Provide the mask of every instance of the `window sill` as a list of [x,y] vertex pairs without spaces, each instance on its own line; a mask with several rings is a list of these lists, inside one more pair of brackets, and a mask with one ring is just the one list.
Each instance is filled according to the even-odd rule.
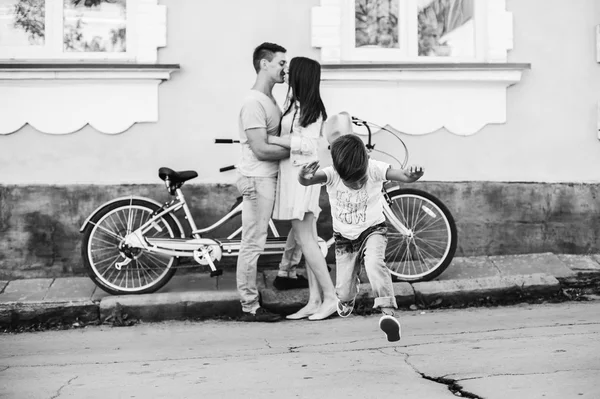
[[524,71],[531,68],[530,64],[500,63],[439,64],[435,63],[418,64],[360,63],[348,63],[346,64],[323,64],[322,69],[322,93],[331,110],[336,112],[347,111],[367,120],[385,121],[404,133],[414,135],[427,134],[443,128],[457,135],[466,136],[474,134],[490,123],[506,123],[506,102],[507,88],[519,82]]
[[180,69],[179,65],[141,64],[79,63],[0,63],[0,106],[4,116],[0,120],[0,134],[9,134],[18,131],[27,123],[43,133],[60,134],[73,133],[88,124],[101,132],[111,134],[122,133],[137,122],[158,122],[158,87],[161,82],[170,78],[170,73]]
[[180,65],[172,64],[123,64],[117,63],[113,64],[105,63],[0,63],[0,80],[43,79],[153,79],[168,80],[172,72],[180,69]]
[[505,81],[515,83],[520,81],[523,70],[532,68],[530,64],[522,63],[393,63],[345,63],[341,64],[322,64],[322,79],[326,81],[448,81]]

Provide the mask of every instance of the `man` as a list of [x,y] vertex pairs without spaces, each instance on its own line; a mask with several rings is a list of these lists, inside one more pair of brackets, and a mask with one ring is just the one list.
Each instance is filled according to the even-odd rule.
[[[253,64],[257,75],[254,85],[244,100],[239,117],[239,129],[242,152],[241,159],[237,166],[239,176],[237,182],[237,186],[243,197],[242,220],[242,240],[237,265],[237,287],[240,295],[243,314],[241,320],[270,322],[280,320],[281,316],[270,312],[260,306],[256,280],[258,259],[265,246],[269,221],[273,210],[279,164],[279,160],[289,157],[289,150],[277,145],[268,144],[267,135],[279,135],[282,112],[271,92],[275,84],[284,82],[287,64],[285,48],[273,43],[263,43],[253,51]],[[291,237],[290,242],[296,241]]]

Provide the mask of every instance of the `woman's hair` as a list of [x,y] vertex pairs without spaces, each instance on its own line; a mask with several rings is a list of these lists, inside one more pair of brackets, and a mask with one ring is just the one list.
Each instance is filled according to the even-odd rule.
[[320,92],[321,68],[318,62],[308,58],[302,57],[295,57],[290,60],[288,81],[289,85],[288,94],[289,103],[284,115],[288,114],[292,109],[296,102],[300,103],[299,118],[300,126],[305,127],[316,121],[320,116],[325,120],[327,116],[325,107],[321,99]]
[[348,134],[339,137],[332,142],[330,151],[332,156],[333,166],[343,180],[350,183],[360,181],[367,173],[369,158],[363,141],[358,137],[352,134]]

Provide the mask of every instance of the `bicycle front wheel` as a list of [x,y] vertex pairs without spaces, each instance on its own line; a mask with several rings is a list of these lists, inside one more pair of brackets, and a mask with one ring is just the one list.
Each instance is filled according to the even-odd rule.
[[[87,272],[91,279],[102,289],[111,294],[138,294],[155,292],[167,283],[176,271],[177,258],[147,251],[142,248],[128,247],[123,246],[124,237],[130,232],[134,231],[148,221],[152,215],[159,207],[151,202],[138,199],[119,201],[109,205],[94,216],[84,232],[82,247],[82,255]],[[174,238],[180,236],[179,229],[172,216],[168,214],[156,220],[152,229],[145,234],[147,238]]]
[[[438,198],[421,190],[409,189],[397,189],[388,193],[389,205],[393,215],[390,217],[386,215],[388,228],[388,243],[386,251],[386,265],[397,280],[413,282],[430,280],[440,275],[449,265],[455,253],[457,244],[457,232],[454,220],[448,209]],[[398,222],[408,229],[408,233],[398,226]]]

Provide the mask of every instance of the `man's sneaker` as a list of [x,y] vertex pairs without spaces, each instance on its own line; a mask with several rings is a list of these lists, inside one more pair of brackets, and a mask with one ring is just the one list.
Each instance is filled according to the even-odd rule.
[[297,275],[297,278],[293,278],[277,276],[274,281],[273,284],[276,289],[281,290],[308,288],[308,281],[305,277],[301,275]]
[[249,322],[274,322],[279,321],[283,318],[281,315],[273,313],[259,306],[255,313],[246,312],[241,316],[240,321]]
[[385,333],[389,342],[399,341],[401,337],[401,326],[399,320],[395,316],[385,314],[380,318],[379,325],[380,329]]

